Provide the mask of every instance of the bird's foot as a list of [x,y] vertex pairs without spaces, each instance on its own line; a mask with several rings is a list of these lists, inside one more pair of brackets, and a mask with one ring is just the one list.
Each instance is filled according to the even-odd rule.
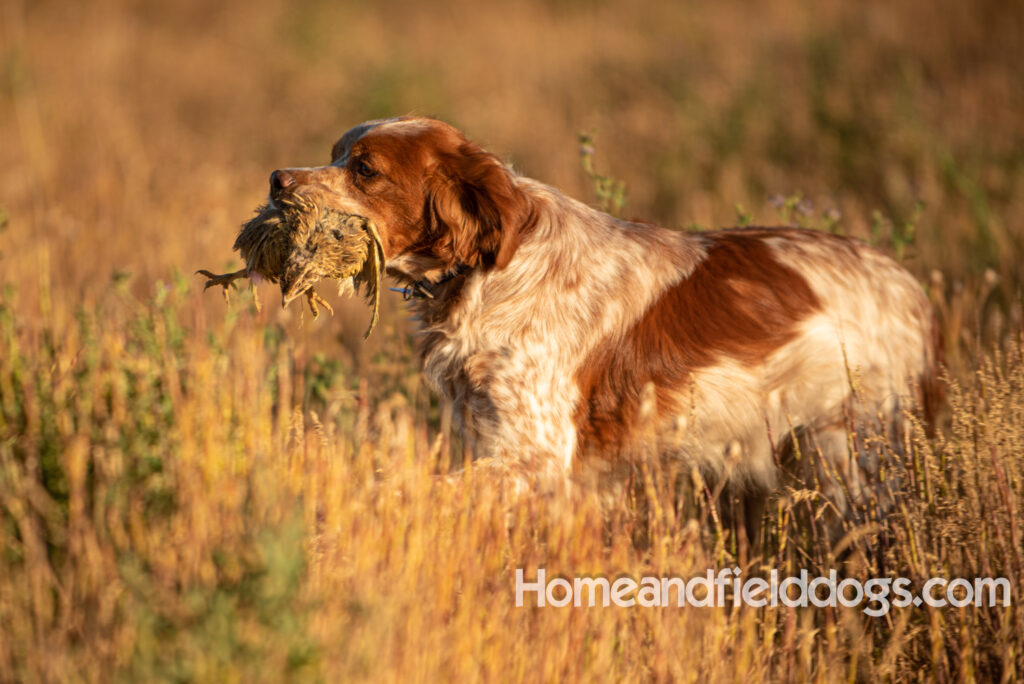
[[311,287],[306,290],[305,295],[307,298],[310,309],[314,319],[317,319],[319,315],[319,311],[318,304],[322,305],[330,312],[333,317],[334,313],[333,309],[329,303],[316,293],[313,287]]
[[229,302],[229,289],[235,286],[234,281],[240,278],[248,277],[248,269],[243,269],[231,273],[216,275],[204,269],[200,269],[195,273],[202,275],[208,279],[204,286],[204,291],[211,286],[217,285],[222,287],[225,300]]

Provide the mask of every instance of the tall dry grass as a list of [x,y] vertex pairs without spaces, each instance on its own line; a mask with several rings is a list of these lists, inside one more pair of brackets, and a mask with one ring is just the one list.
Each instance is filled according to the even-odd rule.
[[[649,4],[556,2],[485,6],[460,1],[443,10],[412,3],[154,3],[112,0],[78,4],[0,1],[0,681],[450,679],[910,679],[1014,681],[1024,673],[1024,613],[1021,609],[1024,403],[1020,297],[1024,86],[1019,77],[1024,11],[998,2]],[[225,265],[236,229],[262,197],[270,169],[321,162],[337,134],[365,118],[411,111],[436,114],[459,125],[528,173],[597,201],[576,149],[580,131],[594,135],[597,169],[627,182],[625,211],[681,228],[782,220],[856,234],[898,255],[928,288],[942,320],[950,368],[949,402],[936,437],[912,434],[892,516],[854,530],[839,554],[808,523],[825,505],[808,490],[782,490],[768,513],[763,556],[755,558],[716,519],[699,488],[676,500],[658,463],[636,460],[634,488],[608,510],[584,492],[569,501],[509,501],[471,469],[457,487],[436,475],[449,467],[441,409],[420,382],[400,301],[386,301],[381,328],[363,345],[366,310],[344,301],[334,321],[297,320],[296,311],[255,311],[244,293],[229,308],[183,273]],[[750,573],[839,570],[851,577],[1008,576],[1016,603],[998,608],[905,608],[875,619],[856,609],[515,609],[513,570],[543,567],[552,575],[694,575],[735,563]]]
[[[656,462],[635,463],[637,487],[609,509],[584,491],[567,501],[509,499],[472,468],[456,483],[438,476],[448,460],[436,437],[438,413],[403,359],[404,378],[382,357],[378,371],[358,378],[324,358],[303,359],[281,328],[268,327],[240,307],[216,322],[201,323],[187,280],[162,286],[151,300],[137,300],[123,287],[94,311],[55,303],[45,275],[38,285],[46,316],[35,320],[12,308],[12,287],[0,299],[0,478],[0,535],[4,572],[0,588],[0,675],[7,680],[222,680],[459,678],[800,679],[872,678],[1014,679],[1021,670],[1022,607],[898,609],[879,619],[854,608],[631,609],[514,607],[514,569],[545,568],[549,576],[689,576],[739,564],[747,574],[824,574],[836,567],[847,577],[909,577],[919,590],[928,577],[1008,577],[1016,598],[1021,582],[1021,482],[1024,447],[1024,354],[1018,341],[951,388],[951,423],[935,440],[913,434],[894,514],[852,529],[841,556],[808,520],[820,520],[828,505],[806,489],[784,489],[767,513],[765,556],[751,558],[715,520],[701,489],[685,501],[674,500]],[[370,381],[384,399],[368,402]]]

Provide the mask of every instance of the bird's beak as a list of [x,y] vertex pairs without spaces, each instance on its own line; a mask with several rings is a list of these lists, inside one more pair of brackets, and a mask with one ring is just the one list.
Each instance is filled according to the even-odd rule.
[[314,271],[314,261],[311,254],[304,252],[292,253],[287,262],[280,280],[280,286],[282,294],[282,308],[287,307],[292,300],[301,295],[319,280]]

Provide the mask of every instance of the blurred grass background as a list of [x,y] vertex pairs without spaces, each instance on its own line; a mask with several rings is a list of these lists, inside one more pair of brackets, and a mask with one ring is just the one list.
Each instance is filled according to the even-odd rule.
[[[625,213],[682,229],[783,221],[839,230],[874,242],[903,260],[930,291],[946,333],[954,398],[938,439],[915,438],[915,483],[899,516],[857,542],[862,563],[847,572],[1009,576],[1020,588],[1024,428],[1020,337],[1024,195],[1024,8],[1002,0],[806,1],[687,3],[564,0],[507,2],[199,2],[0,0],[0,679],[8,681],[213,680],[467,678],[858,678],[1015,679],[1022,676],[1024,619],[1020,609],[907,611],[879,621],[853,611],[535,611],[511,609],[511,569],[546,565],[549,573],[691,572],[736,560],[728,538],[636,501],[610,519],[583,501],[563,520],[548,519],[542,505],[504,502],[486,487],[449,491],[432,478],[440,452],[437,403],[420,385],[399,296],[385,301],[382,326],[363,344],[367,311],[358,301],[337,302],[338,315],[315,322],[271,305],[258,314],[244,292],[228,307],[190,275],[196,268],[226,269],[238,227],[263,198],[272,169],[326,163],[331,145],[346,129],[368,118],[418,112],[448,120],[522,171],[590,202],[599,199],[580,163],[579,133],[593,136],[596,168],[626,184]],[[815,539],[786,543],[792,509],[815,505],[791,493],[779,501],[769,552],[781,564],[827,568],[835,558]]]

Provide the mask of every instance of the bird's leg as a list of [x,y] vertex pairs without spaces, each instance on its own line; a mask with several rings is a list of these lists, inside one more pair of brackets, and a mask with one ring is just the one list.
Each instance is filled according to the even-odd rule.
[[305,292],[312,315],[316,320],[319,315],[318,303],[322,305],[333,315],[334,314],[333,309],[330,304],[316,293],[313,287],[309,287]]
[[202,275],[208,279],[204,286],[204,291],[211,286],[218,285],[222,287],[225,300],[229,302],[229,288],[234,286],[234,281],[240,278],[248,277],[248,270],[244,269],[234,272],[220,275],[216,275],[207,270],[199,269],[196,273]]
[[255,280],[250,280],[250,290],[252,294],[253,300],[253,304],[257,312],[260,313],[262,312],[262,308],[261,303],[259,298],[257,284]]

